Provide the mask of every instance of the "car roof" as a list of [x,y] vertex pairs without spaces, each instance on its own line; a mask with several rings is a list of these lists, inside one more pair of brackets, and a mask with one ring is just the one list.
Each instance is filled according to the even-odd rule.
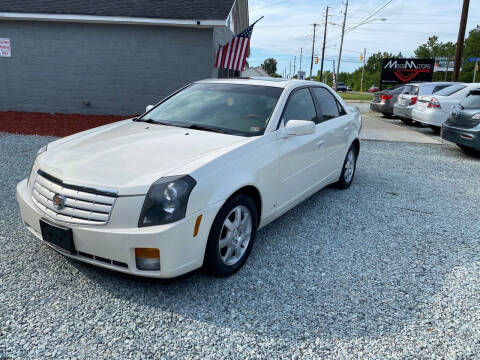
[[278,87],[280,88],[295,87],[305,85],[324,85],[323,83],[314,81],[306,80],[300,80],[279,78],[259,77],[254,77],[250,78],[241,78],[207,79],[194,82],[197,83],[212,83],[235,84],[253,85],[262,86]]
[[425,82],[421,83],[409,83],[404,85],[423,86],[421,87],[428,86],[435,86],[460,84],[459,82]]

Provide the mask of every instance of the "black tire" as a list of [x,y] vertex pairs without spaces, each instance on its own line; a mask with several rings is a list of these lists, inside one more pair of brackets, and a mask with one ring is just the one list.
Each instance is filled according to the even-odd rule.
[[413,121],[410,119],[406,118],[402,118],[401,121],[406,124],[408,125],[412,124]]
[[[357,162],[358,154],[357,148],[352,144],[348,151],[344,161],[342,171],[339,179],[336,183],[332,184],[338,189],[347,189],[352,184],[356,170],[356,166]],[[346,167],[348,158],[350,153],[352,153],[354,158],[353,172],[350,178],[351,179],[347,179],[345,175],[347,169]]]
[[388,118],[392,118],[393,116],[393,114],[389,113],[382,113],[383,117]]
[[441,127],[436,126],[432,125],[429,126],[434,133],[438,135],[438,133],[439,135],[441,131]]
[[[258,222],[258,211],[254,202],[250,197],[244,194],[238,194],[227,200],[218,213],[212,225],[209,236],[206,248],[204,260],[204,268],[206,272],[214,276],[223,277],[230,276],[237,272],[245,263],[251,251],[255,239]],[[244,206],[249,210],[252,221],[252,225],[250,239],[246,249],[239,261],[232,265],[228,265],[224,263],[220,255],[219,243],[221,234],[225,220],[232,210],[239,206]]]

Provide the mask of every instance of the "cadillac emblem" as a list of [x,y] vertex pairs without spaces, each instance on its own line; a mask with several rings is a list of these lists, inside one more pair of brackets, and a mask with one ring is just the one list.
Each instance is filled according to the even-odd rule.
[[64,208],[65,206],[66,197],[63,195],[56,193],[53,197],[52,201],[55,208],[55,209],[60,210]]

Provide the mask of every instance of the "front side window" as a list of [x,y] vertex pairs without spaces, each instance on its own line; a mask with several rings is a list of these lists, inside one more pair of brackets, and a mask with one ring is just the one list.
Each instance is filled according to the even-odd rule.
[[340,116],[339,106],[337,101],[331,93],[327,89],[318,87],[314,87],[312,90],[315,97],[319,106],[319,121],[321,122],[336,118]]
[[198,83],[189,86],[165,101],[143,116],[140,120],[168,125],[230,134],[242,136],[257,136],[263,134],[283,89],[277,87],[235,84],[209,83]]
[[309,90],[306,88],[295,91],[290,97],[282,116],[282,121],[286,124],[290,120],[303,120],[316,121],[317,116],[315,106]]
[[480,111],[480,90],[475,90],[477,91],[473,91],[460,103],[464,109],[472,109],[470,110],[479,109]]

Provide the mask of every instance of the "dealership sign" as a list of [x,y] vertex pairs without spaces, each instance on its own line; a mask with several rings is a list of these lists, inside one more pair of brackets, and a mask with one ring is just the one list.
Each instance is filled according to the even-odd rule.
[[435,59],[383,59],[382,63],[381,80],[381,84],[400,84],[410,82],[427,82],[432,81]]

